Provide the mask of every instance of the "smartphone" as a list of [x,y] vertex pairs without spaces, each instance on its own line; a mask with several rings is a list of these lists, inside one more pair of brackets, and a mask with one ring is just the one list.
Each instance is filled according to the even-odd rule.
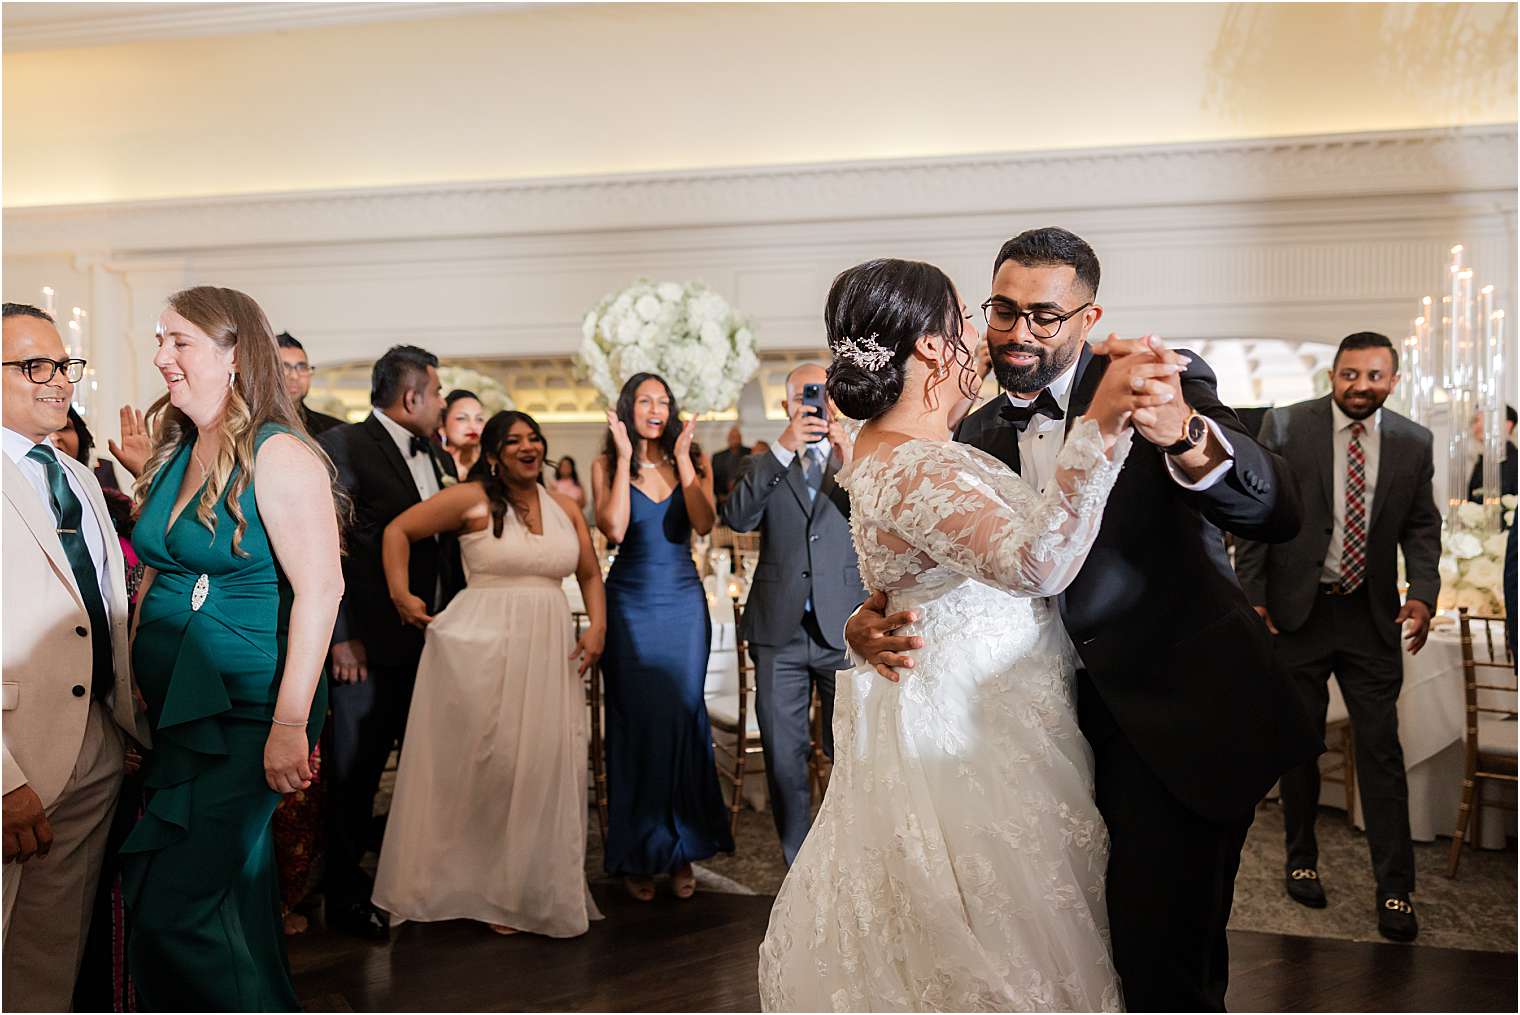
[[829,411],[824,386],[816,383],[803,384],[801,399],[802,404],[813,409],[813,414],[829,421]]

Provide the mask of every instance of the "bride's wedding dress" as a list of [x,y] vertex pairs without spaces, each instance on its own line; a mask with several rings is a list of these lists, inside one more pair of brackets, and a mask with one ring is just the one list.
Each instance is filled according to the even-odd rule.
[[1091,752],[1076,723],[1074,657],[1053,599],[1078,572],[1099,526],[1105,502],[1130,447],[1127,433],[1107,457],[1095,422],[1074,424],[1057,461],[1057,473],[1042,495],[989,455],[963,444],[915,440],[859,458],[838,478],[851,494],[854,539],[867,587],[889,592],[891,611],[915,609],[924,646],[894,684],[864,665],[839,675],[835,712],[835,767],[822,809],[777,897],[758,964],[761,1002],[766,1011],[1001,1010],[1120,1010],[1123,1001],[1109,955],[1104,889],[1108,836],[1094,802]]

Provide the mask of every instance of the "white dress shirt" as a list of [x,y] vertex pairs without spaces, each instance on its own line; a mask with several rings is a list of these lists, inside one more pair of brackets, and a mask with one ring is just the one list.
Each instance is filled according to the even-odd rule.
[[[1029,426],[1019,435],[1020,475],[1036,489],[1042,492],[1055,470],[1055,462],[1063,445],[1068,419],[1054,420],[1040,414],[1032,419]],[[1233,466],[1233,448],[1220,426],[1212,419],[1204,416],[1207,426],[1226,451],[1226,460],[1195,482],[1189,479],[1169,456],[1162,456],[1169,474],[1179,486],[1192,491],[1204,491],[1216,484]],[[1065,414],[1069,415],[1071,389],[1076,373],[1074,364],[1047,388]],[[1034,399],[1021,399],[1008,392],[1007,401],[1016,408],[1033,405]]]
[[[80,480],[70,469],[60,464],[62,472],[81,505],[82,511],[81,533],[94,565],[103,603],[109,617],[112,599],[104,530]],[[42,464],[25,456],[37,445],[29,438],[9,428],[1,428],[3,432],[4,452],[28,479],[49,515],[53,514],[50,489],[48,484],[46,470]],[[63,452],[53,449],[60,459],[64,457]],[[110,538],[117,538],[113,529]]]
[[[1322,570],[1321,581],[1327,583],[1339,582],[1344,543],[1346,499],[1347,459],[1352,427],[1355,422],[1331,399],[1333,460],[1332,469],[1333,527]],[[1377,479],[1380,447],[1380,408],[1362,422],[1365,427],[1361,442],[1364,458],[1365,492],[1364,496],[1365,526],[1369,541],[1374,494]]]
[[440,487],[432,458],[430,454],[420,452],[414,455],[411,449],[412,433],[391,418],[381,409],[376,408],[374,414],[393,439],[415,482],[420,498],[424,500],[439,492]]
[[[1019,435],[1020,475],[1036,490],[1042,491],[1055,470],[1055,461],[1064,443],[1066,419],[1054,420],[1044,415],[1036,415]],[[1076,372],[1075,362],[1046,388],[1065,414],[1069,411],[1070,395]],[[1010,405],[1023,408],[1032,405],[1035,400],[1020,398],[1009,392],[1006,397]]]

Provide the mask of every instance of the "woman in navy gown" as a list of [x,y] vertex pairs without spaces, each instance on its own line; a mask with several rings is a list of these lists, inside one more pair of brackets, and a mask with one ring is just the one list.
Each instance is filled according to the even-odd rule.
[[603,454],[593,464],[597,525],[620,550],[606,581],[608,624],[604,657],[609,821],[605,854],[605,871],[624,877],[629,893],[643,902],[654,898],[654,875],[669,873],[675,895],[688,899],[696,889],[691,863],[734,848],[718,783],[703,693],[711,635],[707,603],[690,551],[690,531],[707,534],[715,522],[711,474],[700,448],[693,444],[694,420],[679,424],[677,406],[667,384],[657,375],[639,372],[624,384],[615,411],[608,410],[609,430]]

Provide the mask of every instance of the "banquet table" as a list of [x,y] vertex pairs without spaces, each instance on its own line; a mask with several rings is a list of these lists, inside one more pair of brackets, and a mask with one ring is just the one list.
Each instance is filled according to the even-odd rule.
[[[1454,623],[1433,630],[1423,650],[1415,656],[1403,653],[1404,683],[1398,702],[1399,731],[1408,782],[1411,836],[1415,841],[1430,841],[1453,833],[1459,808],[1465,765],[1465,704],[1460,637]],[[1516,812],[1485,805],[1481,847],[1501,850],[1516,834]],[[1482,787],[1486,800],[1515,805],[1515,785],[1486,782]],[[1343,785],[1324,783],[1321,792],[1321,804],[1343,809],[1347,806]],[[1346,707],[1337,684],[1332,680],[1328,713],[1332,720],[1346,717]],[[1358,828],[1364,829],[1359,797],[1353,803],[1352,820]],[[1487,657],[1480,633],[1474,630],[1475,651],[1480,659]],[[1326,770],[1339,765],[1339,759],[1322,758],[1321,764]]]

